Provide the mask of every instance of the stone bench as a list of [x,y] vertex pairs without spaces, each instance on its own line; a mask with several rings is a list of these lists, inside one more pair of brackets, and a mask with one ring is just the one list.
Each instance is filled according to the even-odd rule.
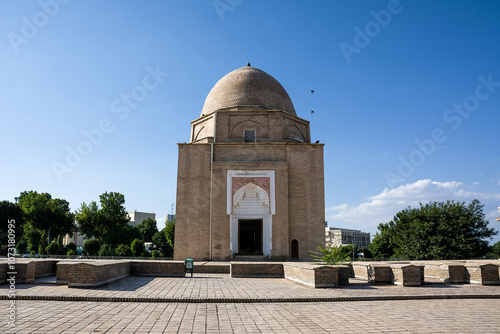
[[499,266],[495,264],[489,263],[468,263],[465,265],[466,275],[466,283],[474,284],[487,285],[500,285],[499,272]]
[[[283,265],[285,278],[300,284],[303,285],[314,288],[334,288],[339,286],[342,280],[344,285],[346,279],[348,284],[349,270],[349,266],[343,265],[320,265],[308,263],[284,263]],[[338,279],[342,276],[342,278]]]
[[[88,262],[74,262],[67,264],[68,270],[67,277],[68,287],[73,288],[78,288],[99,287],[116,281],[130,275],[130,261],[121,261],[117,260],[113,261],[103,260],[98,261]],[[58,271],[61,268],[58,263]]]
[[257,277],[272,278],[284,278],[284,273],[283,264],[275,262],[242,262],[239,261],[235,262],[230,262],[230,274],[231,278],[253,278]]
[[142,260],[140,261],[131,261],[130,266],[130,274],[136,276],[145,276],[168,277],[185,277],[184,261],[173,261],[151,260]]

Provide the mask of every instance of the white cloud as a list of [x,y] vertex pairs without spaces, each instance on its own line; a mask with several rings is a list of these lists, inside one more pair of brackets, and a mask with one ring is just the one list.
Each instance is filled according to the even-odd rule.
[[357,206],[352,206],[345,203],[337,206],[333,206],[327,209],[327,220],[329,226],[358,229],[374,234],[379,223],[390,221],[396,213],[409,206],[414,207],[419,207],[419,202],[426,203],[433,201],[442,201],[453,200],[469,202],[475,198],[479,199],[485,206],[484,211],[490,222],[495,220],[492,216],[492,210],[497,207],[500,201],[500,194],[496,193],[492,194],[471,192],[467,190],[465,185],[461,182],[454,181],[442,182],[438,182],[427,179],[404,185],[390,190],[386,188],[380,194],[369,197],[362,203]]
[[498,184],[500,187],[500,181],[499,179]]
[[[478,181],[476,181],[471,184],[473,185],[477,185],[481,183]],[[500,181],[499,180],[499,182],[500,182]]]

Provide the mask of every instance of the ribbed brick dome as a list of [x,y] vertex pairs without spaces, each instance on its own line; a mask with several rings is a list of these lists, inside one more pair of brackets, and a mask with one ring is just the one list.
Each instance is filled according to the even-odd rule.
[[201,114],[206,115],[211,113],[219,109],[238,106],[254,106],[264,108],[281,109],[295,116],[296,114],[293,104],[288,94],[278,81],[268,74],[263,71],[247,65],[247,66],[237,69],[229,73],[218,81],[207,96]]

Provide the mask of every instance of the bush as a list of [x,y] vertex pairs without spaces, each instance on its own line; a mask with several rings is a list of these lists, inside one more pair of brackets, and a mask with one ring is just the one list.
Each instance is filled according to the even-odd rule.
[[84,242],[84,244],[83,248],[84,252],[90,256],[94,256],[98,254],[100,250],[101,246],[101,244],[99,240],[97,239],[89,239]]
[[40,244],[38,248],[38,254],[43,255],[41,254],[46,254],[45,250],[42,244]]
[[[142,240],[136,239],[134,239],[131,245],[131,248],[133,252],[134,256],[138,257],[142,256],[145,250],[144,244]],[[148,256],[149,258],[149,255]]]
[[152,258],[159,257],[163,257],[163,254],[158,250],[153,250],[151,256],[152,254]]
[[[47,254],[54,255],[59,255],[60,251],[59,244],[56,242],[52,242],[47,246],[46,250]],[[34,252],[33,250],[32,252]]]
[[68,243],[65,247],[66,252],[67,251],[72,250],[75,252],[76,252],[76,245],[72,242]]
[[67,252],[67,256],[70,257],[76,256],[75,255],[75,251],[71,249]]
[[34,258],[35,256],[36,258],[37,254],[34,250],[30,252],[30,257]]
[[28,245],[26,241],[24,240],[22,240],[17,243],[16,248],[19,254],[24,254],[26,253],[26,249]]
[[114,250],[111,246],[112,245],[107,244],[103,244],[100,249],[98,255],[101,256],[113,256],[115,255],[115,251]]
[[131,257],[134,255],[130,247],[122,244],[117,247],[115,252],[117,256],[127,257]]

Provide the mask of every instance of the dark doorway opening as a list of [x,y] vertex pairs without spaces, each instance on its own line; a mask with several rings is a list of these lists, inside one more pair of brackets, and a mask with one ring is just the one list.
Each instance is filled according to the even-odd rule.
[[298,242],[295,238],[291,243],[291,260],[297,260],[299,259],[299,255]]
[[262,246],[262,220],[239,220],[239,238],[238,242],[239,248],[239,254],[246,255],[263,255]]

